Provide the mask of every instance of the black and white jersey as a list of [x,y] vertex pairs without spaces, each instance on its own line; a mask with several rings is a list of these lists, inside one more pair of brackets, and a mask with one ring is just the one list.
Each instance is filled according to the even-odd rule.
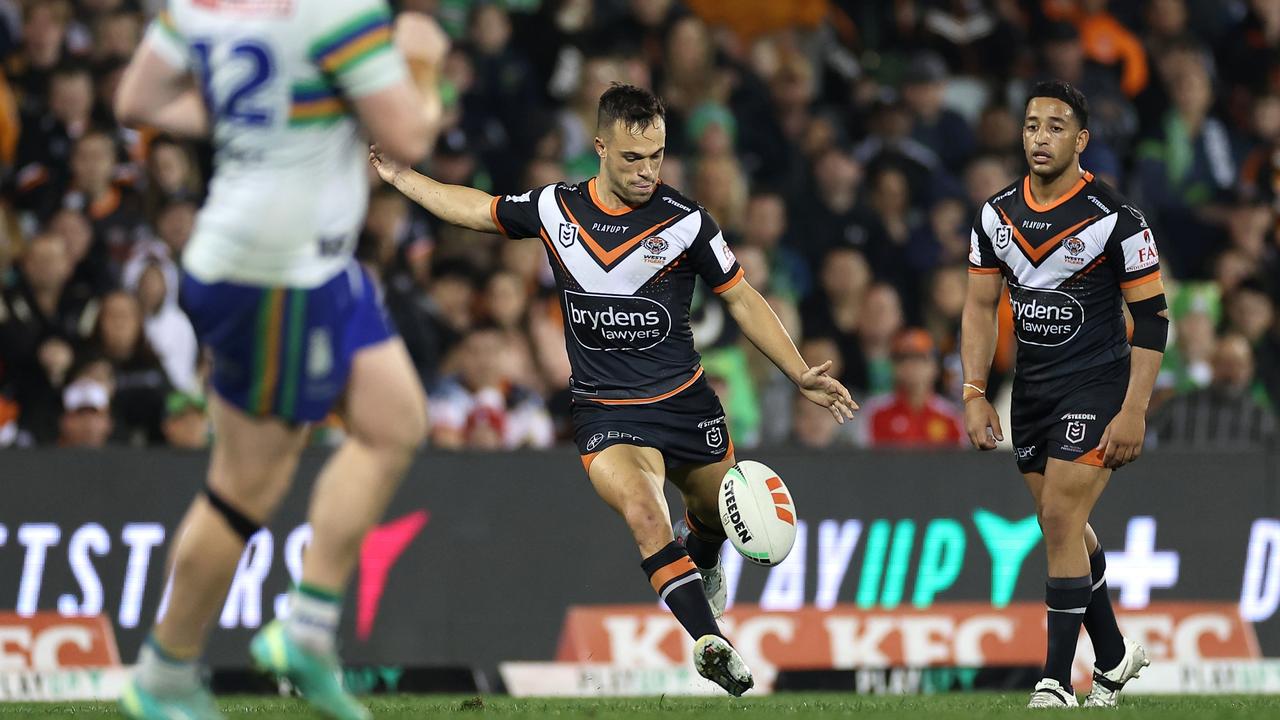
[[1027,176],[989,199],[982,207],[971,231],[970,273],[1002,273],[1009,285],[1017,345],[1016,373],[1022,380],[1034,382],[1079,372],[1123,358],[1131,352],[1122,311],[1123,289],[1159,279],[1159,256],[1154,237],[1142,212],[1087,171],[1073,188],[1049,206],[1034,201]]
[[506,237],[541,237],[553,268],[561,297],[567,349],[572,369],[571,389],[576,399],[608,404],[643,404],[669,397],[691,385],[703,373],[690,326],[690,307],[696,276],[701,276],[718,294],[732,288],[744,275],[715,221],[702,207],[666,185],[659,185],[649,201],[641,207],[623,211],[607,210],[597,198],[594,179],[574,185],[553,184],[518,195],[495,196],[490,209],[496,225]]

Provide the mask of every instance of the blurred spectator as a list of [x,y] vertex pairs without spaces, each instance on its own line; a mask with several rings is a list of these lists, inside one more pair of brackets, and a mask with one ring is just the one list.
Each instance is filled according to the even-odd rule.
[[91,348],[110,364],[115,380],[112,408],[116,434],[123,443],[131,445],[156,445],[164,442],[161,426],[167,396],[171,389],[164,366],[145,336],[141,307],[137,298],[125,291],[115,291],[104,297],[91,342]]
[[859,445],[876,448],[897,447],[942,448],[962,446],[967,440],[963,427],[963,416],[956,406],[936,393],[935,388],[939,373],[938,358],[932,338],[923,329],[914,328],[903,331],[895,338],[892,345],[894,391],[890,394],[877,395],[864,402],[855,422],[859,429]]
[[[742,244],[746,247],[758,248],[763,254],[763,262],[768,266],[770,291],[795,303],[808,294],[812,283],[812,277],[805,259],[793,247],[794,241],[789,234],[786,201],[781,194],[766,189],[752,194],[747,204],[745,225],[743,231]],[[756,280],[748,278],[755,284]]]
[[62,199],[62,205],[85,213],[93,227],[94,245],[90,250],[91,256],[103,251],[117,276],[143,231],[144,218],[141,199],[132,188],[116,183],[114,178],[117,154],[116,140],[105,131],[91,130],[75,141],[71,158],[71,180],[68,191]]
[[203,194],[203,182],[195,155],[191,147],[163,134],[153,139],[148,146],[146,162],[146,205],[148,213],[153,216],[164,207],[175,201],[198,202]]
[[19,52],[8,59],[5,74],[22,98],[24,106],[38,113],[43,105],[40,100],[44,95],[47,81],[56,65],[63,59],[67,31],[72,15],[72,6],[68,0],[43,0],[39,2],[24,3],[22,46]]
[[105,384],[90,378],[81,378],[68,385],[63,393],[62,403],[64,408],[60,421],[58,446],[74,448],[101,448],[106,445],[113,431],[110,389]]
[[85,215],[76,209],[65,208],[56,212],[47,225],[48,232],[60,236],[65,243],[68,261],[73,269],[66,290],[74,297],[84,301],[103,294],[113,288],[116,282],[100,245],[94,253],[93,229]]
[[491,449],[550,446],[554,438],[551,421],[543,401],[532,391],[511,381],[518,372],[509,366],[517,354],[513,353],[510,336],[495,326],[484,325],[472,328],[458,348],[457,373],[442,380],[430,396],[431,440],[433,446],[448,449],[466,448]]
[[948,69],[943,59],[935,53],[927,52],[918,53],[908,65],[902,79],[903,98],[913,117],[912,138],[932,150],[951,173],[958,174],[973,151],[975,143],[973,131],[964,118],[944,105]]
[[[854,386],[863,389],[868,396],[890,391],[893,387],[892,343],[905,323],[899,293],[890,285],[876,282],[867,291],[858,326],[858,341],[859,353],[856,358],[846,354],[846,363],[850,365],[850,376],[860,374],[865,378],[862,384]],[[855,363],[861,364],[861,373]]]
[[863,176],[862,166],[846,152],[836,147],[830,147],[814,158],[813,177],[811,190],[793,198],[793,223],[796,227],[797,250],[815,267],[820,267],[822,259],[833,248],[846,247],[866,253],[871,251],[871,235],[868,229],[873,219],[860,205],[860,188]]
[[845,361],[845,371],[836,377],[850,389],[866,390],[867,377],[857,329],[864,316],[867,292],[872,279],[870,269],[863,255],[856,250],[844,248],[833,250],[826,255],[821,265],[820,290],[811,294],[801,307],[804,338],[827,337],[832,339]]
[[1209,241],[1215,234],[1199,211],[1223,199],[1236,177],[1229,136],[1223,122],[1212,115],[1213,89],[1204,56],[1193,49],[1186,48],[1168,52],[1161,60],[1161,75],[1174,104],[1163,116],[1161,129],[1157,137],[1144,141],[1137,149],[1136,180],[1138,184],[1138,201],[1146,212],[1154,213],[1159,219],[1162,259],[1180,277],[1200,277],[1210,248]]
[[146,339],[159,356],[170,384],[175,388],[187,392],[198,392],[196,369],[198,346],[194,330],[188,318],[178,306],[179,277],[178,268],[169,257],[167,247],[161,243],[152,241],[140,246],[123,270],[123,287],[136,295],[143,316]]
[[207,414],[205,397],[197,393],[174,391],[167,396],[165,406],[165,415],[162,426],[163,434],[166,442],[170,447],[195,450],[207,448],[210,442],[211,426]]
[[1213,354],[1213,380],[1208,387],[1176,396],[1164,405],[1150,423],[1149,432],[1161,446],[1187,450],[1243,450],[1267,447],[1275,438],[1275,416],[1249,395],[1253,378],[1253,354],[1248,340],[1240,335],[1229,334],[1219,340]]
[[961,397],[964,379],[960,355],[960,337],[961,321],[967,290],[968,272],[964,264],[941,267],[934,271],[928,284],[928,295],[923,316],[923,326],[928,332],[937,347],[941,366],[941,375],[938,385],[944,397],[951,398]]
[[1274,403],[1280,400],[1280,332],[1277,332],[1275,302],[1261,283],[1254,279],[1243,283],[1225,299],[1226,326],[1228,331],[1237,333],[1250,343],[1254,360],[1253,367],[1257,374],[1257,380],[1252,389],[1255,398],[1264,405],[1274,407]]
[[66,290],[71,271],[65,242],[53,234],[42,234],[32,239],[23,255],[16,283],[0,294],[0,365],[3,369],[3,383],[10,386],[20,409],[20,425],[34,436],[36,442],[53,442],[57,433],[58,403],[62,388],[73,361],[73,350],[96,311],[96,306]]
[[1155,387],[1155,393],[1151,404],[1154,408],[1171,395],[1190,392],[1208,386],[1212,378],[1211,361],[1215,346],[1215,330],[1221,318],[1221,304],[1218,287],[1210,283],[1186,283],[1166,288],[1170,315],[1173,321],[1170,343],[1166,349]]
[[1056,20],[1070,21],[1078,27],[1083,51],[1089,60],[1109,69],[1118,68],[1121,88],[1128,97],[1136,96],[1145,88],[1148,78],[1148,68],[1144,48],[1136,35],[1108,11],[1108,0],[1059,0],[1046,3],[1046,14]]
[[[48,103],[28,104],[23,115],[14,166],[14,200],[19,208],[33,212],[40,218],[46,217],[56,208],[70,180],[70,161],[73,144],[90,130],[92,125],[94,97],[92,76],[85,66],[68,64],[57,68],[48,75]],[[44,97],[43,82],[39,97]]]

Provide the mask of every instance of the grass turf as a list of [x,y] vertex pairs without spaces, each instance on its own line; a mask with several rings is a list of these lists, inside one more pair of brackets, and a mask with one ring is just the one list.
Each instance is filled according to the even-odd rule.
[[[782,718],[856,717],[862,720],[891,720],[926,717],[935,720],[967,718],[1026,718],[1025,694],[967,694],[906,697],[864,696],[833,694],[784,694],[754,698],[662,698],[585,700],[537,699],[514,699],[503,696],[476,698],[436,696],[400,696],[368,699],[376,718],[414,719],[440,716],[500,720],[531,718],[581,718],[593,720],[629,720],[687,718],[701,720],[778,720]],[[1125,698],[1120,709],[1106,713],[1108,719],[1135,718],[1167,720],[1210,720],[1214,718],[1280,718],[1280,696],[1148,696]],[[120,717],[111,703],[16,703],[0,705],[0,718],[97,718]],[[253,697],[224,697],[221,705],[228,718],[316,718],[300,700]]]

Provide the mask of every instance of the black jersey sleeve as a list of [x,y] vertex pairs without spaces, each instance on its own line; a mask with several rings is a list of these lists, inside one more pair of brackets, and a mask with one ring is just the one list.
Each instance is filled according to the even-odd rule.
[[500,233],[510,238],[524,238],[537,237],[542,226],[538,207],[540,195],[547,186],[543,186],[518,195],[501,195],[493,197],[490,207],[491,216]]
[[702,218],[700,230],[687,252],[693,269],[710,285],[717,294],[725,292],[742,280],[744,274],[734,254],[728,245],[717,223],[706,210],[699,208]]
[[1122,289],[1132,287],[1156,280],[1160,278],[1159,254],[1154,235],[1141,211],[1131,204],[1124,204],[1117,213],[1117,221],[1108,240],[1106,252],[1107,260],[1115,270]]
[[995,254],[992,242],[984,225],[984,217],[988,212],[990,204],[985,202],[977,214],[971,229],[969,260],[969,272],[976,274],[992,274],[1000,272],[1000,264]]

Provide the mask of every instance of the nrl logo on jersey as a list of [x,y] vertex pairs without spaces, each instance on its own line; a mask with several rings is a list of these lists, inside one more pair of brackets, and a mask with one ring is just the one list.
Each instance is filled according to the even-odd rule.
[[579,227],[575,224],[571,223],[560,223],[559,228],[558,239],[561,245],[567,248],[572,246],[576,240],[578,236]]
[[1009,245],[1012,235],[1012,227],[1005,225],[1000,225],[996,230],[994,240],[994,245],[996,249],[1004,250]]

